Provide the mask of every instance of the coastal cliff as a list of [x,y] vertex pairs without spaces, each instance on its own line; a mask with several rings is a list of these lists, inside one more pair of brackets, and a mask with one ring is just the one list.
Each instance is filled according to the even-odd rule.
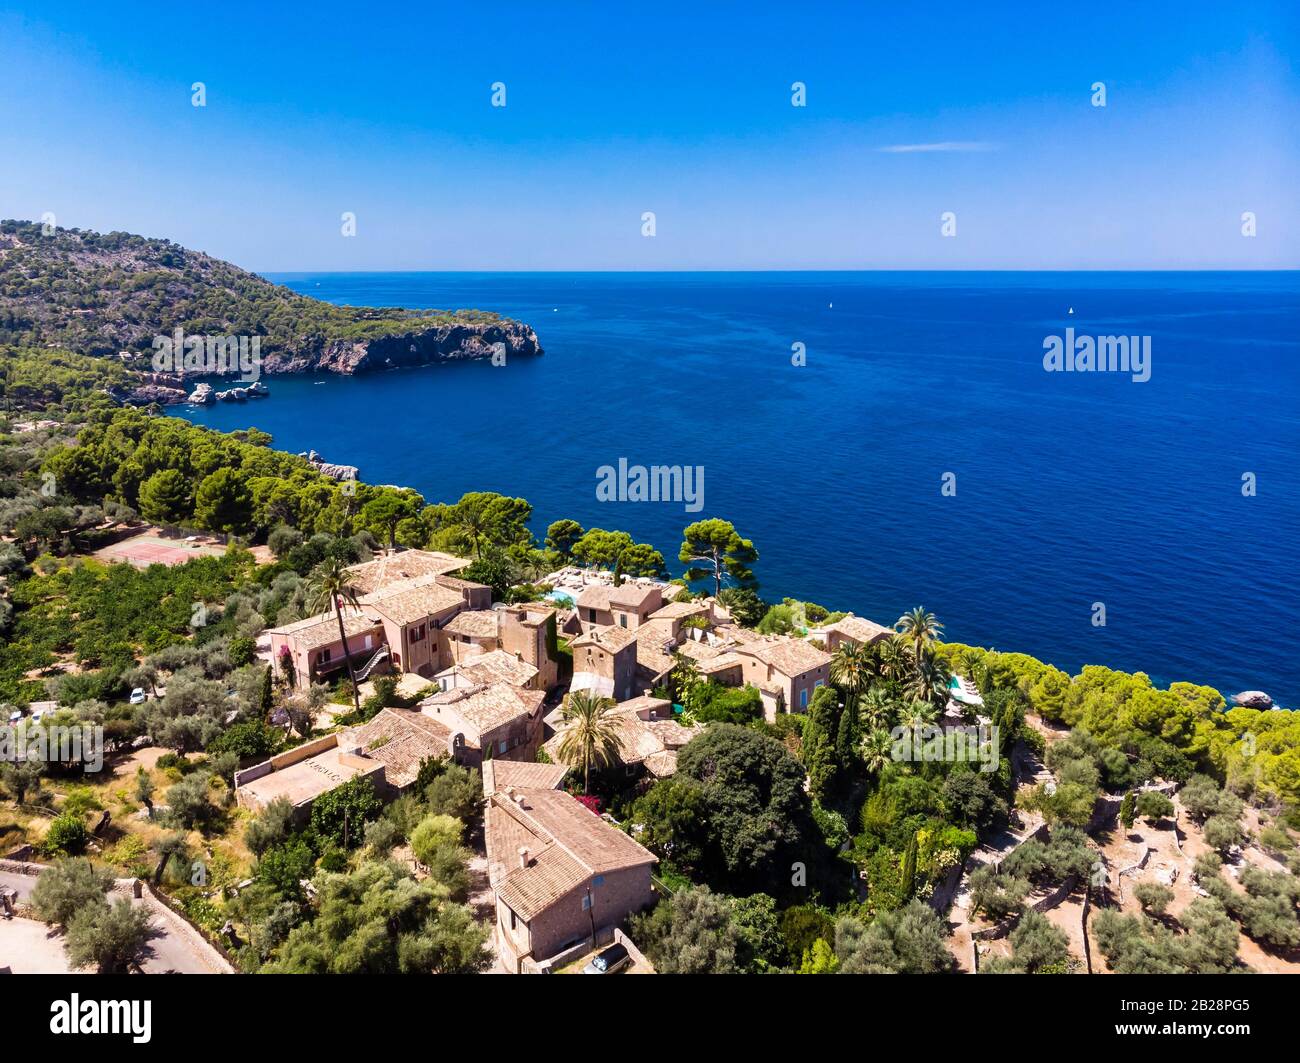
[[[159,389],[185,387],[184,382],[149,378],[150,368],[175,374],[183,367],[156,363],[157,342],[175,339],[168,351],[187,351],[186,338],[239,340],[241,353],[257,342],[261,373],[329,372],[346,375],[397,367],[491,358],[498,349],[507,357],[543,354],[536,332],[527,325],[483,310],[340,306],[311,298],[222,260],[168,241],[128,234],[45,227],[32,222],[0,220],[0,345],[60,349],[117,362],[127,373],[136,375],[142,401],[175,402],[176,396]],[[184,377],[237,375],[236,367],[213,369],[184,365]]]
[[426,365],[442,362],[491,358],[496,350],[501,349],[508,360],[511,356],[540,356],[543,352],[534,329],[519,322],[503,319],[494,322],[443,324],[370,339],[350,340],[315,337],[286,349],[274,351],[264,356],[262,367],[266,373],[328,372],[346,375],[397,367]]

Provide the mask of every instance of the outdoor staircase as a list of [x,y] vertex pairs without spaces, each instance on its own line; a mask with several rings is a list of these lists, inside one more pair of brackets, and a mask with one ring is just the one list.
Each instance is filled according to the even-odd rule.
[[356,681],[359,683],[365,681],[375,667],[389,656],[389,647],[385,644],[380,646],[375,653],[360,670],[356,672]]

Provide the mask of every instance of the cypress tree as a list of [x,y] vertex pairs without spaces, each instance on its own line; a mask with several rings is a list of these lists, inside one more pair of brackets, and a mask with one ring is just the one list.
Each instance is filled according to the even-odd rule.
[[261,706],[263,713],[269,714],[273,706],[273,696],[272,669],[270,665],[267,665],[263,673],[263,679],[261,695]]
[[1136,807],[1136,799],[1133,791],[1129,791],[1124,794],[1119,812],[1119,818],[1122,825],[1127,829],[1131,829],[1135,821]]
[[913,832],[906,847],[903,858],[901,881],[904,898],[910,898],[914,892],[918,850],[917,834]]
[[836,745],[841,714],[837,693],[831,687],[821,687],[814,693],[803,738],[803,762],[810,779],[810,784],[814,793],[821,794],[833,786],[837,779],[839,768]]

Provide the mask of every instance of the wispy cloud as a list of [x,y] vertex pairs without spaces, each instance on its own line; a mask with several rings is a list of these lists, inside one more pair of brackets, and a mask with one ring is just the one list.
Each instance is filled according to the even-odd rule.
[[886,153],[962,152],[983,152],[995,150],[997,146],[993,143],[981,141],[947,141],[941,142],[910,144],[902,144],[883,146],[877,150]]

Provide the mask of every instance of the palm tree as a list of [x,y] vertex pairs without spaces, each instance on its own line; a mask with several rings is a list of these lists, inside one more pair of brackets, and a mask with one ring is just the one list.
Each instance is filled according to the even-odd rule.
[[343,608],[346,604],[359,613],[358,590],[352,585],[347,566],[340,558],[329,558],[317,568],[308,590],[313,612],[328,612],[332,608],[335,613],[344,657],[350,678],[355,712],[360,713],[358,685],[348,645],[343,619]]
[[588,793],[590,767],[593,762],[600,766],[607,766],[619,758],[621,722],[613,715],[617,705],[613,699],[600,697],[585,690],[569,693],[561,710],[563,733],[557,751],[561,761],[572,767],[582,764],[584,783],[584,795]]
[[973,647],[967,647],[960,653],[959,658],[963,672],[971,681],[978,684],[977,671],[982,667],[984,655],[980,649]]
[[860,749],[864,765],[870,774],[878,776],[892,760],[893,740],[888,731],[875,727],[864,736]]
[[525,548],[518,549],[512,548],[507,554],[519,567],[519,573],[521,577],[531,583],[535,583],[552,570],[552,566],[543,552],[537,549]]
[[905,685],[905,693],[912,699],[929,701],[937,708],[946,705],[951,695],[950,684],[952,674],[946,662],[932,653],[923,652],[920,658],[913,662],[913,668]]
[[481,498],[465,498],[456,506],[457,530],[469,539],[475,558],[481,557],[481,545],[491,529],[492,522],[486,506]]
[[842,643],[833,655],[830,664],[830,675],[832,680],[845,694],[850,703],[856,703],[859,698],[869,688],[874,668],[873,653],[866,644]]
[[910,668],[909,651],[903,636],[897,634],[879,641],[876,653],[877,669],[881,677],[890,683],[898,683],[904,678]]
[[943,626],[933,614],[918,606],[899,618],[895,625],[901,634],[911,639],[914,644],[914,652],[918,662],[925,643],[936,640],[943,631]]
[[868,691],[862,700],[860,711],[864,724],[868,730],[874,730],[887,728],[891,719],[893,708],[891,700],[886,692],[877,688]]
[[902,724],[909,729],[916,730],[923,728],[933,723],[937,718],[938,712],[934,705],[927,701],[919,700],[913,700],[903,710],[901,717]]

